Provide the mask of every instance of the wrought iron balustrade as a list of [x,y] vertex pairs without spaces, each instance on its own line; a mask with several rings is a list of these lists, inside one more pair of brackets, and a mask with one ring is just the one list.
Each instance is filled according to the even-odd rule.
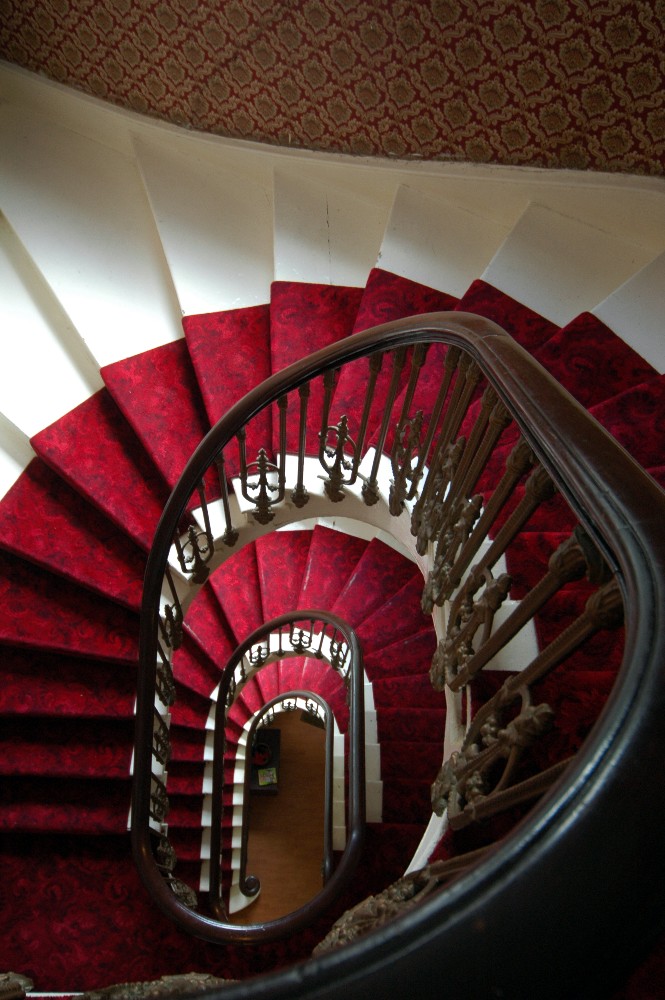
[[[420,996],[437,996],[442,968],[468,991],[486,968],[477,951],[492,934],[491,955],[512,954],[519,938],[521,959],[499,959],[522,997],[553,925],[558,929],[556,947],[546,947],[552,983],[564,984],[604,956],[620,925],[634,947],[661,916],[665,876],[656,860],[643,880],[628,875],[637,856],[657,857],[665,808],[665,791],[655,777],[665,753],[665,495],[591,417],[506,333],[481,317],[454,312],[414,318],[358,334],[278,373],[247,395],[211,430],[188,464],[158,527],[146,575],[142,625],[133,818],[134,851],[145,882],[162,907],[198,936],[222,940],[216,921],[193,914],[163,887],[149,840],[152,795],[159,823],[161,792],[151,777],[155,695],[167,706],[173,684],[168,662],[183,630],[190,596],[236,546],[288,521],[324,515],[334,503],[343,515],[384,525],[386,512],[424,570],[423,609],[434,616],[440,643],[430,669],[434,688],[446,690],[448,708],[447,759],[433,781],[433,806],[457,831],[512,810],[522,810],[514,830],[461,875],[394,922],[345,951],[316,958],[297,983],[284,972],[259,985],[256,996],[307,996],[365,968],[363,989],[388,990],[391,974],[416,977]],[[615,660],[617,678],[599,719],[565,743],[565,689],[577,662],[597,641]],[[560,538],[535,578],[519,562],[530,528],[553,516]],[[348,365],[367,365],[365,398],[356,409],[340,412],[335,393],[342,373]],[[275,433],[248,455],[255,417],[267,408],[275,410]],[[537,652],[526,655],[520,637],[547,621]],[[563,694],[555,706],[542,693],[556,683]],[[208,493],[209,469],[217,472],[217,491]],[[623,915],[629,911],[636,917],[627,931]],[[243,994],[230,986],[229,999]]]

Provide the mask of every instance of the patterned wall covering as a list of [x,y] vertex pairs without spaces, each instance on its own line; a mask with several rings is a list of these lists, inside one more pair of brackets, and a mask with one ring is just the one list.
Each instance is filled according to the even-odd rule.
[[493,0],[147,0],[0,0],[0,57],[119,105],[199,130],[286,145],[364,154],[662,174],[665,161],[665,0],[528,0],[522,3]]

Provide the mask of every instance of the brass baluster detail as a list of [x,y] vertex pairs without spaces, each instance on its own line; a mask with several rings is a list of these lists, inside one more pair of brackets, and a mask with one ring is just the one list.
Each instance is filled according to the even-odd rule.
[[304,485],[304,463],[306,447],[307,429],[307,416],[310,391],[310,382],[304,384],[299,388],[300,404],[299,441],[298,448],[298,461],[297,484],[291,494],[291,500],[298,509],[306,505],[309,499],[309,494]]
[[[362,491],[362,497],[365,504],[371,506],[378,502],[380,496],[377,481],[378,471],[390,423],[392,411],[399,387],[400,376],[406,360],[406,348],[400,348],[393,352],[393,365],[388,394],[379,431],[373,462],[369,477],[363,482]],[[362,449],[363,439],[360,439],[360,448]]]
[[524,439],[520,440],[511,452],[506,462],[506,469],[498,485],[487,502],[467,541],[462,548],[446,575],[439,580],[442,601],[448,600],[453,592],[460,584],[464,574],[468,569],[473,559],[489,534],[490,528],[512,494],[519,481],[533,464],[535,460],[529,445]]
[[171,843],[165,835],[160,835],[155,846],[155,861],[158,868],[164,873],[172,873],[177,863],[177,858],[176,853]]
[[414,508],[412,515],[411,531],[416,537],[416,551],[422,555],[426,554],[428,543],[437,537],[441,527],[447,493],[464,449],[464,438],[459,438],[453,445],[449,445],[441,455],[437,457],[437,462],[430,470],[427,478],[426,487]]
[[474,642],[477,632],[482,630],[478,645],[481,650],[489,639],[496,613],[507,598],[512,580],[508,574],[501,574],[497,579],[489,577],[482,593],[478,600],[466,600],[457,610],[456,615],[451,611],[446,637],[438,644],[430,670],[430,677],[436,690],[443,690],[446,684],[453,690],[458,690],[462,683],[459,677],[468,675],[468,664],[475,654]]
[[418,410],[413,419],[401,421],[394,439],[391,456],[391,461],[393,476],[390,486],[389,499],[389,511],[394,516],[399,516],[404,508],[406,498],[414,484],[414,480],[417,473],[421,451],[421,437],[423,414],[422,410]]
[[162,716],[155,709],[153,721],[153,741],[152,752],[154,757],[162,766],[166,767],[171,757],[171,746],[170,735],[168,726]]
[[156,672],[155,687],[157,697],[163,705],[169,707],[174,704],[176,697],[176,692],[174,679],[171,665],[162,648],[158,641],[157,648],[159,658],[157,662]]
[[[467,737],[460,751],[451,755],[441,768],[432,786],[432,808],[438,816],[447,808],[452,829],[461,829],[481,816],[491,815],[498,810],[495,795],[506,791],[517,763],[523,752],[552,728],[555,715],[549,705],[543,703],[535,706],[530,703],[528,691],[524,690],[522,708],[519,714],[504,725],[500,713],[491,715],[480,730],[475,729],[473,738]],[[491,774],[499,760],[504,760],[505,764],[498,779],[491,780]],[[538,795],[543,776],[538,776],[540,781],[532,782],[530,793]],[[504,798],[502,808],[506,807]]]
[[[442,380],[431,416],[417,466],[414,472],[410,489],[406,499],[411,500],[416,496],[418,484],[422,476],[433,441],[450,388],[453,378],[458,369],[461,353],[458,348],[449,347],[445,356]],[[454,421],[456,409],[455,398],[454,390],[443,423],[437,448],[443,450],[451,443],[453,435],[457,433],[459,427]],[[460,379],[460,393],[462,384]]]
[[369,375],[357,439],[357,444],[354,449],[353,460],[351,472],[347,485],[352,485],[356,482],[364,448],[368,424],[374,400],[376,383],[383,364],[384,352],[377,352],[369,357]]
[[450,685],[452,690],[457,690],[472,679],[524,626],[564,584],[581,579],[587,571],[587,555],[578,540],[579,535],[574,533],[562,543],[550,558],[547,572],[530,592],[519,604],[509,617],[472,657]]
[[165,822],[169,812],[169,802],[165,783],[153,773],[151,779],[150,804],[150,817],[160,824]]
[[[266,451],[262,447],[257,454],[257,461],[246,466],[246,476],[242,482],[242,494],[244,498],[255,505],[251,513],[257,522],[264,525],[270,523],[274,517],[272,504],[279,501],[279,486],[270,484],[268,476],[279,472],[278,466],[269,461]],[[256,476],[256,482],[250,482],[250,476]]]
[[435,559],[424,588],[422,599],[422,608],[424,613],[428,614],[432,612],[434,605],[442,605],[447,595],[451,569],[459,551],[470,535],[482,509],[482,496],[476,495],[472,499],[458,504],[457,519],[439,539]]
[[188,885],[180,879],[171,876],[166,879],[166,883],[179,901],[181,903],[190,909],[198,909],[198,900],[196,892]]
[[178,649],[182,643],[183,633],[183,620],[182,611],[179,604],[173,605],[165,604],[163,618],[160,618],[160,629],[167,645],[174,651]]
[[[328,474],[328,478],[324,482],[324,489],[327,496],[334,502],[342,501],[346,496],[341,486],[351,484],[353,477],[345,478],[345,473],[354,468],[357,449],[355,444],[348,432],[348,421],[346,415],[342,415],[339,425],[326,427],[325,436],[321,437],[319,456],[320,463]],[[348,445],[351,449],[353,455],[347,456],[345,451]],[[328,444],[329,437],[334,438],[334,443]]]
[[310,628],[309,632],[302,628],[297,627],[294,622],[290,627],[290,643],[295,652],[302,653],[310,649],[312,644],[313,636],[312,627],[314,622],[310,622]]

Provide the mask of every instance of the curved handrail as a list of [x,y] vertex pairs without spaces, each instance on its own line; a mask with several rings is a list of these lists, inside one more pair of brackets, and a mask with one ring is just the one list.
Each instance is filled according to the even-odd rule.
[[[365,810],[365,755],[363,670],[361,649],[355,631],[343,620],[330,612],[306,609],[277,616],[254,630],[237,648],[225,667],[221,678],[215,712],[212,786],[210,907],[225,935],[239,936],[246,940],[269,939],[305,926],[328,905],[330,900],[348,880],[357,865],[364,840]],[[221,896],[219,865],[212,861],[220,857],[222,821],[222,791],[224,784],[224,756],[227,712],[233,703],[236,687],[236,671],[251,650],[268,640],[265,657],[261,657],[258,669],[275,659],[288,655],[303,655],[302,650],[286,651],[281,629],[305,622],[310,623],[312,635],[319,634],[318,650],[308,650],[307,654],[329,661],[333,658],[348,687],[349,707],[349,768],[348,835],[347,844],[335,873],[327,880],[325,889],[293,914],[265,923],[240,927],[229,923]],[[278,649],[269,655],[270,637],[278,636]],[[325,638],[341,655],[326,654],[324,642]],[[326,768],[326,797],[331,791],[328,762]],[[281,701],[286,696],[282,693],[273,703]],[[331,635],[325,634],[329,625],[333,630]],[[330,740],[333,731],[329,725]],[[318,625],[321,633],[314,632]]]
[[[438,997],[443,967],[448,990],[457,997],[532,996],[535,982],[541,997],[577,994],[613,967],[609,961],[599,970],[600,958],[632,954],[662,917],[665,876],[661,864],[650,867],[647,879],[633,879],[635,858],[659,857],[665,806],[665,791],[653,775],[660,772],[665,746],[662,718],[665,707],[665,500],[661,490],[624,451],[512,338],[491,322],[465,313],[422,316],[369,330],[296,363],[247,395],[212,429],[192,457],[162,516],[147,567],[141,631],[142,669],[139,690],[137,771],[148,764],[161,583],[174,531],[210,461],[255,413],[307,379],[377,351],[425,343],[447,343],[468,352],[514,415],[526,439],[552,475],[619,580],[625,606],[626,656],[610,697],[596,726],[566,773],[514,832],[477,867],[393,924],[344,950],[253,982],[253,997],[305,997],[333,990],[343,981],[346,998],[380,994],[405,995],[406,983],[417,982],[420,997]],[[174,908],[148,853],[146,789],[137,787],[134,799],[134,849],[145,882],[166,910]],[[493,966],[490,979],[479,954],[490,939]],[[637,822],[626,823],[627,800],[642,803]],[[230,986],[224,994],[230,1000],[243,995],[245,986]],[[570,871],[576,878],[574,903],[570,898]],[[598,897],[611,872],[611,892]],[[549,970],[546,983],[538,975],[542,964]],[[513,958],[514,942],[520,941],[520,960]]]

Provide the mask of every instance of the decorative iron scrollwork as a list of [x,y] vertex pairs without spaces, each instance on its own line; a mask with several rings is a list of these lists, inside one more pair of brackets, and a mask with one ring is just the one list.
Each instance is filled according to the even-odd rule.
[[430,677],[435,690],[443,690],[446,685],[457,691],[460,677],[475,652],[477,634],[481,630],[476,644],[481,647],[490,637],[496,613],[507,598],[512,581],[508,574],[502,574],[496,579],[486,570],[486,584],[479,598],[475,599],[478,586],[465,588],[464,595],[454,602],[454,606],[451,610],[445,639],[439,642],[431,664]]
[[[526,703],[519,714],[503,726],[498,712],[487,717],[482,727],[476,731],[472,739],[468,738],[459,752],[453,753],[442,766],[432,788],[432,809],[440,817],[446,808],[452,829],[460,829],[480,817],[481,803],[483,816],[492,815],[495,810],[489,800],[508,786],[516,764],[522,752],[551,729],[555,714],[548,704],[530,705],[525,694]],[[496,764],[505,760],[504,766],[496,777]],[[536,788],[536,783],[532,781],[532,790]]]
[[424,487],[412,513],[411,532],[416,538],[416,550],[421,556],[426,553],[429,542],[436,539],[441,529],[449,488],[464,451],[465,438],[460,436],[454,444],[448,445],[436,459],[429,473]]
[[457,518],[439,539],[435,559],[424,589],[422,602],[423,612],[430,614],[435,604],[440,606],[450,595],[455,583],[451,575],[455,560],[463,544],[467,541],[480,514],[483,502],[483,497],[479,494],[467,501],[460,501],[456,506]]
[[324,480],[324,489],[327,496],[334,502],[340,502],[346,497],[342,489],[342,485],[350,485],[353,481],[351,476],[346,475],[349,471],[353,471],[357,456],[356,444],[349,434],[347,416],[343,415],[337,425],[329,425],[320,434],[319,460],[329,477]]
[[169,729],[165,721],[157,711],[155,711],[154,717],[152,754],[162,766],[166,767],[171,757],[171,745]]
[[165,784],[157,777],[153,774],[151,778],[150,803],[150,813],[153,819],[160,823],[165,822],[169,811],[169,802]]
[[171,665],[167,658],[160,656],[157,663],[155,686],[157,697],[164,706],[170,707],[175,703],[176,695],[175,684]]
[[186,541],[183,545],[176,537],[176,549],[180,566],[185,573],[190,573],[192,582],[196,584],[203,584],[208,577],[209,571],[207,564],[212,557],[214,550],[214,546],[211,532],[198,530],[195,525],[189,525]]
[[190,909],[198,909],[198,900],[196,892],[188,885],[181,880],[173,876],[166,877],[166,883],[176,897],[182,904]]
[[391,456],[391,462],[393,474],[389,495],[389,507],[391,515],[399,516],[404,507],[405,501],[416,487],[421,475],[422,464],[421,460],[423,411],[419,409],[413,417],[401,421],[395,435]]
[[174,651],[178,649],[182,643],[183,633],[183,617],[182,610],[179,604],[170,605],[166,604],[164,607],[164,615],[162,620],[164,637],[167,644]]
[[[270,462],[265,449],[261,448],[258,453],[256,461],[247,465],[242,476],[242,496],[256,507],[250,512],[257,522],[263,525],[270,523],[275,516],[271,506],[282,499],[279,482],[275,485],[268,480],[271,475],[279,475],[281,469],[274,463]],[[255,481],[251,481],[251,477],[256,477]]]

